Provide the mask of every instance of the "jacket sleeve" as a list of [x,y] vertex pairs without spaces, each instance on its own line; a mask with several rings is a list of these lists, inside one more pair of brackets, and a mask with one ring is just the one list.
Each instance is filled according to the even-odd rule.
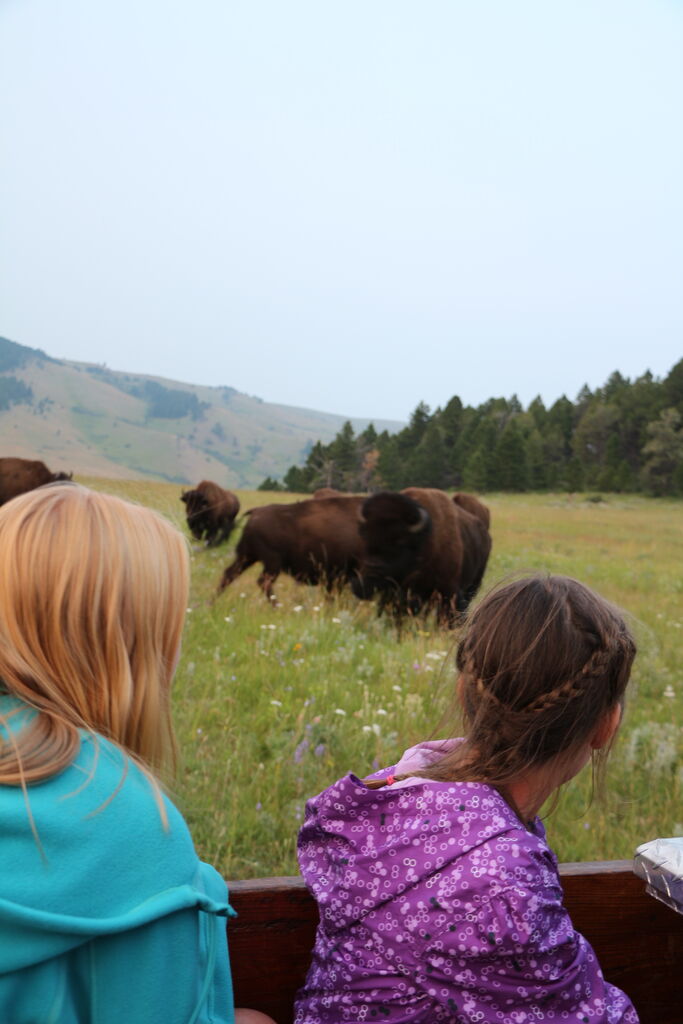
[[452,1012],[472,1020],[495,1020],[510,1024],[540,1020],[568,1024],[638,1024],[638,1016],[628,997],[620,990],[605,981],[593,950],[584,937],[575,931],[561,900],[561,890],[540,886],[536,890],[513,884],[499,890],[493,895],[479,898],[468,913],[458,915],[423,949],[425,984],[429,993]]

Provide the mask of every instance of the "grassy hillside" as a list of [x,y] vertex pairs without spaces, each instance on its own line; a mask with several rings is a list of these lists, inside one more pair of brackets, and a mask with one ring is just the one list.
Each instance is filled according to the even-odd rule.
[[[110,370],[105,367],[52,359],[43,352],[0,339],[0,454],[44,459],[51,469],[110,477],[163,479],[179,482],[194,482],[207,477],[227,487],[257,486],[266,476],[280,477],[290,465],[301,462],[310,445],[317,440],[331,441],[344,422],[341,416],[263,402],[229,387],[204,387]],[[376,420],[377,429],[398,429],[401,424]],[[368,420],[352,420],[356,429],[367,427]]]
[[[458,725],[438,723],[442,711],[449,707],[454,686],[453,656],[457,635],[438,630],[432,621],[411,623],[399,638],[389,622],[377,619],[373,607],[346,594],[329,601],[320,589],[300,586],[284,576],[276,584],[277,603],[268,604],[256,587],[256,566],[213,601],[216,586],[236,538],[214,551],[192,544],[193,582],[182,655],[174,688],[175,717],[181,749],[181,763],[175,795],[188,818],[202,856],[232,878],[296,872],[295,839],[306,799],[349,770],[362,774],[394,760],[410,744]],[[562,861],[631,857],[636,844],[654,837],[683,834],[683,690],[680,667],[683,662],[682,502],[615,497],[600,505],[578,497],[525,495],[487,497],[492,513],[493,550],[483,589],[507,574],[529,569],[573,574],[627,610],[640,645],[623,726],[609,765],[607,802],[591,801],[589,771],[567,786],[559,807],[545,824]],[[91,481],[94,486],[152,505],[183,527],[179,487],[143,482]],[[243,508],[270,501],[292,500],[282,495],[240,492]]]

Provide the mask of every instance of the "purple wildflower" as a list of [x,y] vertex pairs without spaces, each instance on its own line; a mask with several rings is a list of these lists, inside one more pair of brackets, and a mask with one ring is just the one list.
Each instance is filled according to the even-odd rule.
[[304,738],[297,746],[294,752],[293,758],[294,764],[299,764],[303,759],[305,753],[309,746],[309,742],[307,738]]
[[320,743],[314,748],[314,753],[316,757],[322,757],[325,752],[326,748],[325,744]]

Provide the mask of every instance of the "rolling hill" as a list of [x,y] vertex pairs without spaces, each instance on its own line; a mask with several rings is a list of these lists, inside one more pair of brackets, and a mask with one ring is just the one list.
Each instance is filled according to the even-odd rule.
[[[55,359],[43,352],[0,337],[0,454],[43,459],[53,471],[65,470],[88,475],[138,479],[147,477],[182,483],[209,478],[227,487],[255,487],[267,476],[278,478],[294,463],[300,463],[315,440],[330,442],[345,421],[343,416],[265,402],[228,386],[208,387],[112,370],[106,366]],[[377,430],[397,431],[403,425],[393,421],[374,421]],[[351,419],[355,431],[364,429],[370,420]]]

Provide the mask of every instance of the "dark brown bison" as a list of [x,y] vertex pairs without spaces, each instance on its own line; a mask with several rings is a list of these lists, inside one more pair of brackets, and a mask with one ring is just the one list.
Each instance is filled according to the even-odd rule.
[[491,547],[490,535],[482,520],[451,499],[441,490],[422,488],[408,488],[400,492],[381,492],[364,500],[361,510],[360,532],[365,549],[359,572],[353,582],[354,593],[361,598],[368,598],[380,592],[380,610],[389,606],[398,617],[407,612],[413,614],[435,608],[440,622],[452,625],[467,606],[480,584]]
[[260,562],[264,566],[257,582],[270,600],[274,582],[281,572],[288,573],[298,581],[310,584],[325,583],[329,591],[339,582],[347,581],[356,573],[362,552],[362,544],[359,533],[359,514],[363,498],[343,496],[320,499],[311,499],[289,504],[272,504],[249,510],[246,525],[236,548],[235,560],[224,572],[218,588],[219,593],[251,565]]
[[53,474],[41,460],[29,460],[17,457],[1,457],[0,462],[0,505],[19,495],[49,483],[60,481],[71,480],[73,475],[62,472]]
[[216,546],[228,539],[240,507],[239,500],[232,492],[225,490],[213,482],[204,480],[199,483],[196,488],[182,493],[181,499],[186,505],[187,524],[193,536],[198,540],[206,539],[207,547]]
[[478,518],[488,530],[490,529],[491,517],[489,508],[481,502],[478,498],[471,494],[463,492],[456,492],[453,496],[452,500],[461,508]]
[[331,487],[322,487],[313,492],[313,498],[318,499],[324,499],[326,498],[343,496],[343,492]]

